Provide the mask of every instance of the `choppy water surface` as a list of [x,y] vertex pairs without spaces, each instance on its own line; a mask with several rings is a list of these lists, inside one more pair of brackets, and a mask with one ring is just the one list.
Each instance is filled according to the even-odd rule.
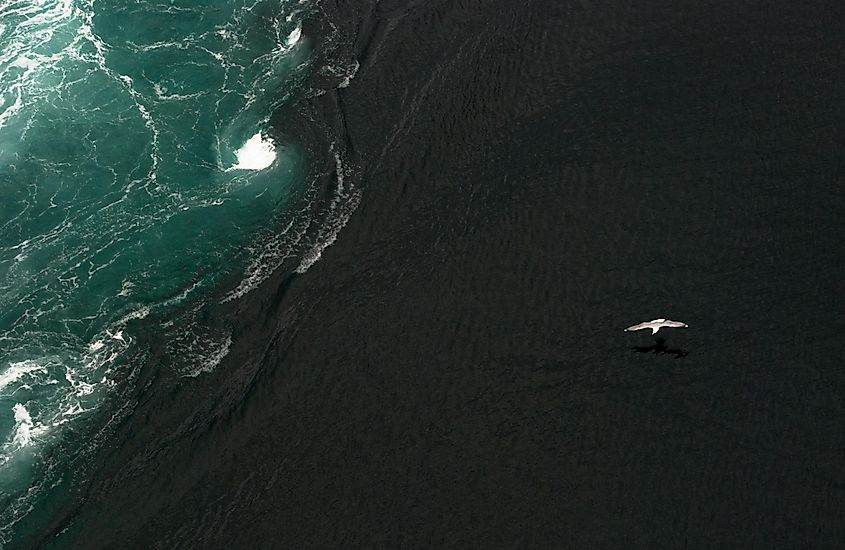
[[[273,111],[306,71],[308,52],[301,35],[302,4],[255,0],[183,1],[3,0],[0,4],[0,496],[5,525],[25,512],[51,442],[98,406],[135,341],[128,322],[168,308],[197,295],[231,269],[248,261],[248,245],[272,222],[304,171],[296,148],[270,139],[268,121]],[[210,351],[225,354],[224,342]]]

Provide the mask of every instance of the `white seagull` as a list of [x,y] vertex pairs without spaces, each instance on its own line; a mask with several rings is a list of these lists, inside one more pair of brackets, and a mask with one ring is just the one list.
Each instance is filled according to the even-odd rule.
[[683,322],[668,320],[663,318],[659,318],[654,320],[640,323],[624,329],[624,331],[635,331],[645,329],[651,329],[652,335],[657,333],[659,329],[664,327],[677,328],[686,328],[689,326]]

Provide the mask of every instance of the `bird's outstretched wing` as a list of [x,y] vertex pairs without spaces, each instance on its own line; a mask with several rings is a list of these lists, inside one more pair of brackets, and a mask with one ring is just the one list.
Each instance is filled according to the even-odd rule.
[[663,326],[677,328],[686,328],[689,326],[685,323],[676,321],[669,320],[667,320],[660,324]]
[[649,329],[652,327],[651,326],[650,322],[644,322],[625,328],[624,331],[633,331],[645,329]]

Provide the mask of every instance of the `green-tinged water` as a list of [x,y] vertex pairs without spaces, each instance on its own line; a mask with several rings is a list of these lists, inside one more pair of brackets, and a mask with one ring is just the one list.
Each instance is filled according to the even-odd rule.
[[[293,145],[273,142],[268,136],[270,115],[304,76],[308,51],[300,37],[301,2],[249,0],[186,1],[0,0],[0,507],[5,531],[29,507],[51,443],[97,408],[135,341],[128,321],[167,309],[200,293],[233,269],[243,269],[256,235],[277,220],[286,198],[303,179],[303,163]],[[224,342],[209,352],[225,353]]]

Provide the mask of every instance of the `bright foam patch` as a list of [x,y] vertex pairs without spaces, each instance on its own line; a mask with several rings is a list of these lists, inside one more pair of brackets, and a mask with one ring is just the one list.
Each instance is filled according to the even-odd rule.
[[265,138],[260,132],[254,135],[236,152],[237,162],[230,170],[262,170],[270,166],[274,161],[276,157],[275,146],[269,138]]
[[45,427],[35,427],[30,414],[24,405],[18,403],[13,406],[14,417],[16,425],[16,431],[12,443],[20,447],[28,446],[32,441],[34,437],[45,431]]
[[289,35],[287,38],[286,43],[289,47],[294,45],[301,39],[302,30],[300,26],[297,26]]

